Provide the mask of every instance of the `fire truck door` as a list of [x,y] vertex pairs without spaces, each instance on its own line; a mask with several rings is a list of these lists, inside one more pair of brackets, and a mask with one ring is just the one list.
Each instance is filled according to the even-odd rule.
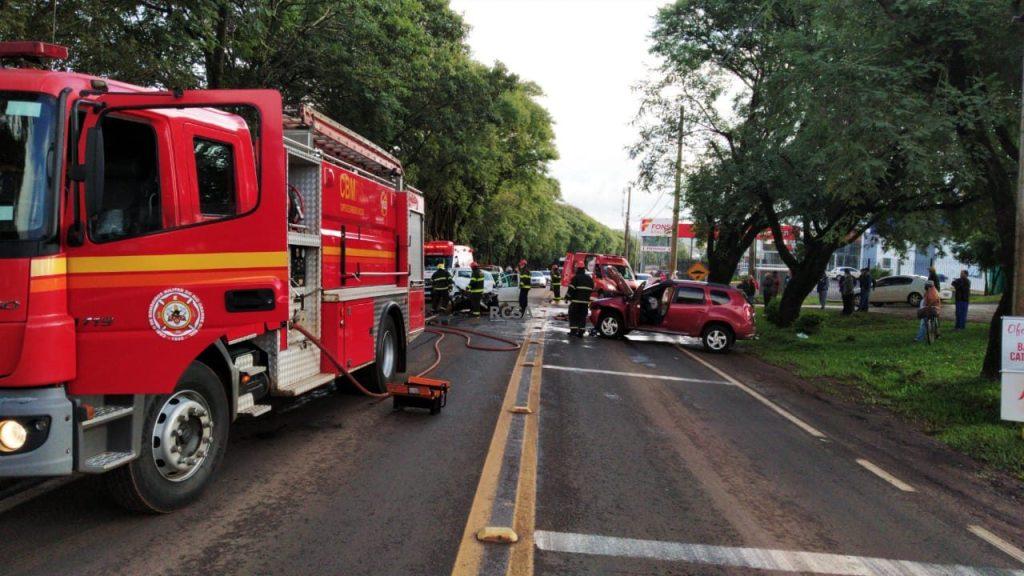
[[[268,91],[192,91],[181,93],[106,94],[95,97],[96,107],[87,107],[77,155],[86,160],[76,172],[84,184],[74,187],[77,198],[70,203],[68,219],[79,224],[81,233],[68,241],[69,307],[77,322],[78,380],[72,384],[74,393],[167,393],[173,389],[182,371],[214,342],[244,337],[281,324],[287,318],[288,298],[284,165],[279,94]],[[241,116],[205,109],[214,106],[247,106],[259,112],[259,151],[254,150],[247,122]]]

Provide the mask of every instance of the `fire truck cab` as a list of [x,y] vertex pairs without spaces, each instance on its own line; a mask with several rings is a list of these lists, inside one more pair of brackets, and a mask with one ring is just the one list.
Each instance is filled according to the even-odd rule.
[[583,265],[588,275],[593,277],[595,288],[591,296],[595,298],[618,294],[619,290],[616,284],[611,278],[607,278],[602,271],[607,266],[613,266],[619,273],[631,290],[636,290],[639,285],[627,259],[618,255],[587,253],[570,253],[566,254],[563,263],[562,285],[567,288],[578,267]]
[[0,68],[0,478],[103,473],[111,495],[128,508],[163,513],[193,502],[210,482],[226,449],[229,425],[236,417],[255,417],[272,410],[272,397],[293,397],[333,383],[343,371],[356,371],[370,389],[382,392],[404,367],[407,344],[423,330],[423,197],[404,186],[402,164],[386,151],[307,106],[285,115],[278,92],[270,90],[155,91],[104,79],[38,67],[47,59],[66,57],[66,48],[35,42],[0,43],[0,59],[26,61],[36,68]]

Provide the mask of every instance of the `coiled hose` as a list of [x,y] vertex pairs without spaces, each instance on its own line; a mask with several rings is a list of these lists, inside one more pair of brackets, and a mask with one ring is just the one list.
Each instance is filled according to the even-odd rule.
[[[417,376],[425,376],[437,368],[442,359],[442,353],[440,349],[440,343],[448,333],[457,335],[465,339],[466,348],[484,351],[499,352],[517,351],[521,348],[521,344],[513,340],[479,331],[464,328],[442,327],[431,325],[424,330],[438,336],[434,341],[435,361],[426,369],[417,374]],[[379,393],[370,391],[362,385],[322,343],[319,338],[314,335],[301,324],[293,323],[291,327],[301,333],[320,350],[352,385],[361,393],[371,398],[385,399],[392,395],[387,392]],[[508,344],[507,347],[488,346],[473,344],[472,335]]]

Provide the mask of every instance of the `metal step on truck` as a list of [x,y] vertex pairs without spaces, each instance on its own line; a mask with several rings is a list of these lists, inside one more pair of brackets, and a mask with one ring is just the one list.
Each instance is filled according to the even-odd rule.
[[136,511],[166,512],[192,503],[211,481],[227,447],[229,426],[236,418],[261,416],[271,410],[273,397],[294,397],[333,383],[342,371],[329,356],[379,393],[405,368],[408,343],[424,330],[423,255],[424,197],[404,186],[402,165],[392,154],[305,105],[285,114],[279,93],[271,90],[156,91],[102,78],[48,69],[47,62],[68,55],[63,47],[36,42],[0,42],[0,48],[0,210],[0,478],[101,473],[113,498]]

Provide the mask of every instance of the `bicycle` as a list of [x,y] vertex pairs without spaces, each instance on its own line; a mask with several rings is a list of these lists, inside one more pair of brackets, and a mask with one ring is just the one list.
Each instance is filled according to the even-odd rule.
[[929,345],[939,338],[938,311],[933,307],[925,307],[920,310],[919,316],[925,323],[925,340]]

